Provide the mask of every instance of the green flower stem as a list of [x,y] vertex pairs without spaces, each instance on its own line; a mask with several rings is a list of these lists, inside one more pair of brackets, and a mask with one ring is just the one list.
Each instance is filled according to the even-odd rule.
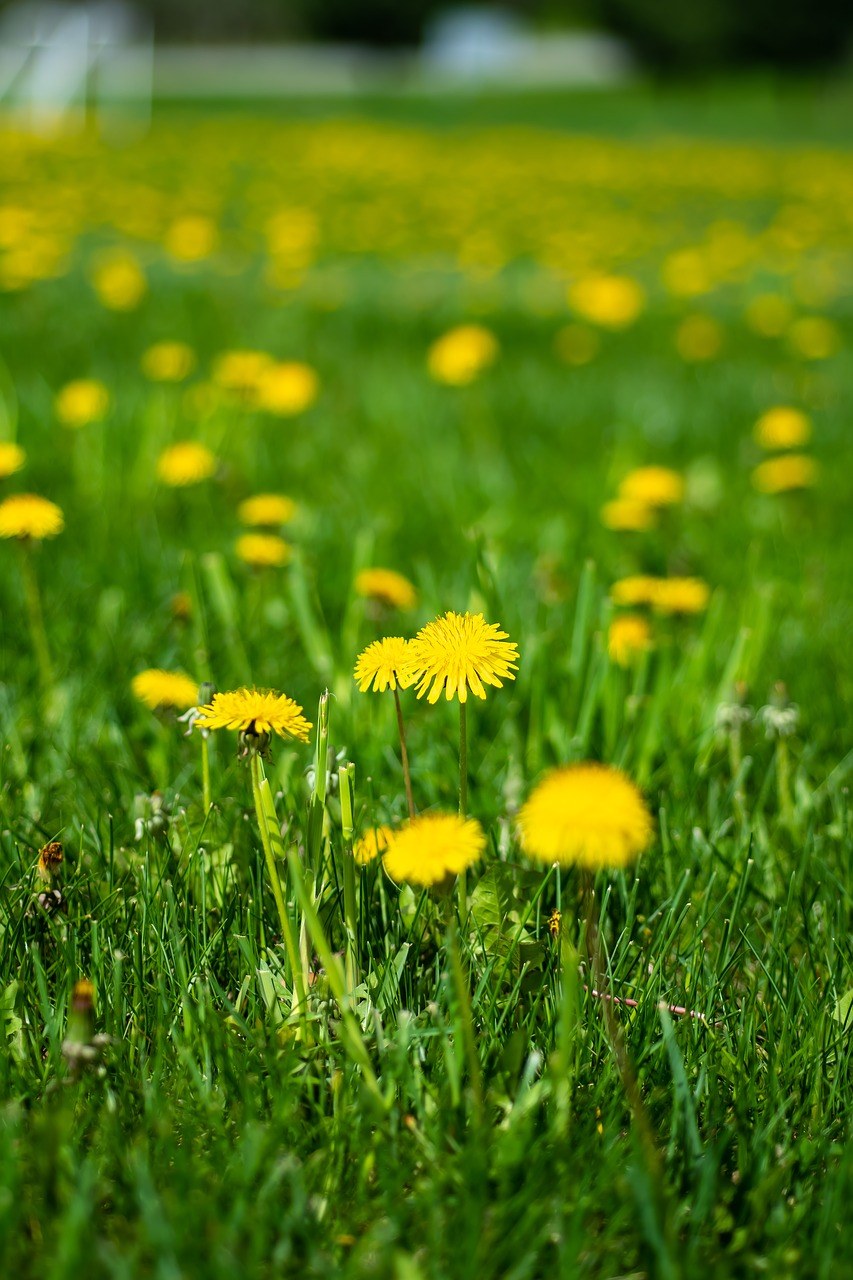
[[49,692],[53,686],[53,672],[35,568],[31,542],[28,538],[20,541],[22,574],[29,627],[43,693]]
[[211,785],[209,751],[209,743],[205,732],[200,733],[201,745],[202,782],[203,800],[203,806],[205,817],[209,814],[211,807]]
[[410,820],[414,818],[416,813],[414,804],[404,724],[398,686],[393,689],[401,755],[401,759],[408,810]]
[[560,935],[561,974],[559,1016],[556,1051],[553,1061],[554,1091],[557,1126],[560,1137],[567,1138],[570,1128],[574,1081],[574,1071],[575,1043],[578,1024],[578,975],[579,953],[568,938],[567,931],[563,928]]
[[305,975],[300,960],[293,928],[284,898],[277,864],[272,845],[270,826],[268,822],[267,809],[272,800],[269,790],[269,784],[264,775],[259,754],[255,751],[249,757],[256,814],[270,882],[279,917],[281,929],[291,968],[297,1008],[304,1020],[307,1011]]
[[776,749],[777,794],[781,820],[788,826],[793,825],[794,817],[794,811],[791,797],[790,776],[790,756],[787,739],[781,735],[777,738]]
[[460,951],[456,921],[452,909],[448,909],[447,951],[453,987],[462,1027],[462,1033],[471,1085],[474,1119],[478,1125],[482,1124],[484,1115],[484,1101],[482,1071],[476,1044],[468,980]]
[[356,879],[352,845],[354,830],[353,782],[355,766],[350,763],[338,771],[344,849],[343,854],[343,885],[346,955],[346,991],[351,996],[359,982]]
[[[467,814],[468,784],[467,717],[467,703],[460,700],[459,705],[459,815],[464,818]],[[467,870],[463,870],[458,877],[457,887],[458,901],[458,913],[461,926],[465,928],[467,920]]]

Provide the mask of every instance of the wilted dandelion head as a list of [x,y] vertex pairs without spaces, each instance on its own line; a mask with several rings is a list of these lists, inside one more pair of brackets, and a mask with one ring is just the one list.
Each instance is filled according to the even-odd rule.
[[65,426],[71,428],[80,428],[92,422],[99,421],[105,417],[110,408],[110,393],[103,383],[94,379],[78,379],[68,383],[60,390],[55,399],[55,412],[60,422]]
[[179,382],[184,380],[191,372],[195,364],[195,355],[191,347],[185,343],[176,341],[163,341],[150,346],[143,354],[141,362],[142,371],[151,381],[170,382]]
[[650,506],[659,507],[677,504],[684,499],[684,479],[678,472],[668,468],[657,466],[649,466],[635,469],[626,476],[619,485],[619,498],[644,503]]
[[462,703],[466,702],[469,688],[478,698],[485,698],[484,683],[500,689],[504,680],[514,680],[518,661],[518,646],[495,624],[486,623],[482,614],[448,612],[422,628],[408,646],[409,660],[407,673],[416,684],[419,698],[428,692],[428,701],[435,704],[443,690],[448,701],[456,697]]
[[417,600],[417,593],[412,583],[400,573],[386,568],[369,568],[357,573],[354,586],[357,595],[375,600],[395,608],[404,609],[412,608]]
[[651,603],[658,612],[666,614],[693,614],[701,612],[706,608],[710,597],[710,588],[704,580],[694,577],[671,577],[657,580]]
[[64,529],[64,517],[61,509],[51,501],[38,495],[26,494],[17,494],[7,497],[0,505],[0,537],[39,540],[56,536]]
[[367,831],[353,844],[353,857],[356,864],[363,867],[368,864],[387,849],[391,832],[389,827],[382,825]]
[[26,458],[25,451],[14,442],[0,441],[0,479],[4,479],[22,469]]
[[454,815],[436,813],[416,817],[397,831],[389,832],[387,847],[383,856],[383,867],[394,882],[405,882],[427,887],[437,885],[459,874],[482,858],[486,843],[485,836],[477,820]]
[[653,642],[652,630],[647,619],[640,614],[626,614],[615,617],[609,626],[607,643],[609,656],[617,665],[627,667],[641,654],[650,648]]
[[458,386],[470,383],[487,367],[494,362],[498,353],[498,343],[493,333],[482,325],[466,324],[452,329],[436,340],[429,349],[427,359],[429,372],[435,380],[450,385]]
[[250,566],[258,568],[279,567],[288,563],[292,557],[292,548],[286,541],[274,534],[253,532],[241,535],[237,540],[235,546],[238,557]]
[[577,281],[569,290],[569,302],[573,309],[587,320],[602,327],[616,330],[626,328],[635,322],[643,308],[645,300],[644,291],[636,281],[629,277],[614,275],[594,275]]
[[171,487],[186,487],[200,482],[212,476],[217,468],[217,460],[209,448],[199,442],[183,441],[170,446],[160,455],[157,465],[157,472],[160,479]]
[[312,725],[302,714],[302,708],[287,696],[270,691],[242,688],[235,691],[216,693],[209,704],[200,708],[196,723],[199,727],[210,729],[227,729],[259,735],[275,733],[282,737],[291,737],[306,742]]
[[409,644],[403,637],[387,637],[370,643],[359,656],[355,664],[354,677],[361,692],[372,691],[383,692],[387,689],[405,688],[412,683],[412,678],[407,672],[408,652]]
[[629,865],[650,843],[653,828],[651,816],[639,790],[621,771],[603,764],[584,763],[557,768],[548,774],[535,788],[519,813],[518,824],[523,850],[532,858],[549,864],[576,865],[592,870]]
[[793,490],[813,487],[817,482],[819,471],[818,465],[812,457],[802,454],[792,453],[765,460],[752,472],[752,483],[758,491],[767,494],[776,494]]
[[632,498],[618,498],[604,504],[601,509],[601,520],[604,525],[614,531],[639,532],[654,528],[657,520],[655,509],[646,503]]
[[264,527],[276,527],[287,523],[293,519],[296,511],[296,503],[287,496],[271,493],[263,493],[248,498],[241,502],[237,512],[239,520],[246,525]]
[[160,669],[146,669],[135,676],[130,685],[135,696],[152,710],[165,709],[185,710],[198,704],[199,684],[184,674]]
[[812,433],[811,419],[799,409],[789,406],[774,406],[761,415],[754,426],[754,438],[761,447],[769,450],[797,448],[802,446],[810,440]]
[[138,306],[147,289],[146,278],[136,258],[124,249],[101,257],[92,274],[92,284],[102,304],[108,309],[118,311],[130,311]]
[[301,362],[272,363],[260,371],[256,386],[256,406],[265,412],[282,417],[293,416],[304,411],[313,404],[319,393],[319,379],[314,369]]

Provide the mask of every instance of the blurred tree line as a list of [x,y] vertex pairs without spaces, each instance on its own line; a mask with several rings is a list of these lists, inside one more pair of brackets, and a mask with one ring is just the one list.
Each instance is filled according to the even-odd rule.
[[[853,5],[850,0],[820,0],[810,5],[801,0],[497,0],[496,6],[529,20],[540,30],[575,26],[605,29],[627,38],[644,61],[665,70],[758,64],[805,67],[840,61],[849,55],[853,36]],[[439,12],[456,6],[453,0],[178,0],[134,0],[137,5],[151,15],[160,39],[211,41],[302,38],[363,43],[387,48],[418,44],[431,19]],[[488,0],[456,0],[459,7],[472,7]]]

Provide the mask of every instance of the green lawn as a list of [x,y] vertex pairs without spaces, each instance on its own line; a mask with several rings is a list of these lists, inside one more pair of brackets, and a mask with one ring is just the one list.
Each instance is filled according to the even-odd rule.
[[[114,1280],[339,1275],[417,1280],[544,1277],[853,1276],[845,1219],[853,1187],[850,1026],[853,971],[850,811],[851,585],[851,173],[849,139],[833,106],[847,91],[755,86],[457,104],[306,104],[273,113],[161,109],[142,139],[30,138],[6,130],[0,193],[0,442],[18,442],[27,460],[0,481],[0,496],[34,492],[62,508],[65,529],[53,539],[0,541],[0,980],[6,1047],[0,1058],[0,1275]],[[380,635],[409,635],[446,610],[481,612],[519,645],[518,677],[468,702],[468,809],[487,837],[464,900],[395,885],[377,860],[353,867],[337,770],[355,764],[355,836],[407,816],[392,695],[358,692],[351,672],[359,651]],[[200,734],[134,697],[132,678],[147,667],[185,673],[222,691],[257,685],[290,694],[316,724],[321,693],[330,689],[328,742],[273,741],[265,768],[281,829],[269,827],[293,929],[300,924],[299,867],[316,917],[291,965],[256,822],[249,765],[225,729],[208,739],[212,808],[205,812]],[[586,873],[537,864],[519,847],[516,812],[552,766],[590,760],[618,765],[644,792],[655,834],[634,867]],[[458,705],[419,698],[401,693],[417,809],[456,811]],[[647,610],[652,646],[623,668],[609,649],[613,583],[637,575],[702,579],[708,606],[686,615]],[[813,436],[791,451],[817,462],[813,483],[792,492],[762,493],[755,421],[779,404],[803,411]],[[253,570],[236,553],[239,502],[267,490],[295,500],[287,566]],[[684,498],[635,533],[608,528],[600,513],[631,469],[655,464],[680,474]],[[268,398],[299,373],[227,387],[221,356],[242,349],[310,367],[317,389],[289,412]],[[461,324],[482,326],[496,339],[495,357],[462,386],[430,376],[431,344]],[[162,450],[187,439],[210,449],[214,474],[185,488],[157,479]],[[380,565],[404,574],[418,591],[415,607],[395,611],[355,592],[358,571]],[[104,384],[109,405],[98,420],[63,426],[56,395],[76,378]],[[143,353],[164,340],[187,343],[192,370],[180,382],[156,381],[142,371]],[[64,844],[55,912],[36,864],[50,840]],[[69,1014],[73,985],[94,984],[92,1027]],[[81,1067],[67,1044],[94,1034],[109,1037]],[[637,312],[607,318],[615,276]],[[300,1014],[292,997],[304,964],[310,986]],[[637,1007],[605,1005],[592,983]]]

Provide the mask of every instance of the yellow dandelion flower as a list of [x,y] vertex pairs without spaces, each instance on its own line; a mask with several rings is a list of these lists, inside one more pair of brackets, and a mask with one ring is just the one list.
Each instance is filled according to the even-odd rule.
[[695,249],[685,248],[671,253],[664,261],[661,273],[662,279],[667,291],[678,297],[694,297],[708,292],[711,286],[707,264],[701,252]]
[[372,691],[383,692],[387,689],[406,688],[413,682],[407,670],[408,654],[408,643],[403,637],[386,637],[370,644],[359,656],[355,664],[354,677],[361,692]]
[[172,487],[186,487],[200,482],[212,476],[217,468],[217,460],[211,451],[201,443],[190,441],[184,441],[172,445],[161,454],[157,464],[157,472],[160,479],[166,484]]
[[199,684],[184,674],[155,668],[142,671],[132,678],[131,687],[136,697],[152,710],[165,709],[186,710],[196,705],[198,701]]
[[653,642],[652,631],[646,618],[637,614],[624,614],[613,619],[608,630],[608,652],[612,661],[621,666],[627,667],[641,654],[650,648]]
[[272,363],[261,371],[255,389],[255,401],[258,408],[266,412],[283,417],[293,416],[304,411],[313,404],[319,393],[319,377],[308,364],[297,362]]
[[767,494],[776,494],[788,491],[814,487],[817,482],[819,473],[818,463],[808,455],[792,453],[763,461],[752,473],[752,483],[758,491]]
[[645,294],[640,285],[630,277],[611,275],[596,275],[579,280],[569,289],[568,300],[573,309],[585,319],[602,327],[617,330],[629,327],[639,317],[645,302]]
[[714,360],[722,348],[724,335],[722,327],[716,320],[709,316],[700,314],[686,316],[678,327],[675,337],[675,346],[682,359],[687,362],[704,362]]
[[427,363],[430,374],[436,381],[455,386],[465,385],[473,381],[481,372],[495,361],[498,353],[498,343],[493,333],[483,326],[475,324],[456,326],[436,340],[428,350]]
[[419,699],[428,691],[428,701],[434,705],[443,691],[449,702],[455,695],[462,704],[466,702],[469,688],[478,698],[485,699],[484,683],[500,689],[504,680],[514,680],[518,657],[517,645],[495,624],[486,623],[482,614],[449,612],[426,625],[409,644],[409,664],[407,674],[416,685]]
[[389,827],[382,825],[368,831],[357,840],[353,847],[353,857],[356,864],[360,866],[365,866],[386,850],[392,833]]
[[0,479],[4,479],[22,469],[25,463],[25,451],[16,443],[4,441],[0,441]]
[[6,538],[33,539],[51,538],[59,534],[64,528],[64,518],[62,510],[54,503],[38,495],[26,494],[16,494],[8,497],[0,504],[0,537]]
[[264,493],[249,497],[239,505],[237,515],[242,523],[250,526],[273,527],[288,523],[293,519],[296,511],[296,503],[290,498],[280,494]]
[[645,531],[656,526],[656,513],[654,508],[643,502],[627,498],[620,498],[605,503],[601,509],[601,520],[604,525],[614,531]]
[[212,375],[213,382],[222,389],[245,395],[255,392],[263,373],[274,363],[272,356],[264,352],[252,350],[232,350],[222,354],[215,362]]
[[799,409],[789,406],[774,406],[761,415],[754,427],[754,438],[759,445],[767,450],[797,448],[807,443],[811,437],[812,427],[810,418]]
[[417,600],[417,593],[412,583],[400,573],[386,568],[370,568],[357,573],[354,585],[356,593],[360,596],[376,600],[395,608],[404,609],[412,608]]
[[110,393],[103,383],[94,379],[77,379],[65,385],[56,396],[54,404],[57,417],[64,426],[71,428],[79,428],[93,422],[102,420],[110,409]]
[[275,733],[282,737],[290,737],[307,742],[311,725],[302,713],[303,709],[287,696],[270,691],[242,688],[234,691],[215,694],[211,703],[201,708],[196,722],[199,727],[211,729],[227,729],[259,735]]
[[788,340],[795,353],[808,360],[823,360],[835,355],[841,349],[842,341],[838,328],[829,320],[822,316],[803,316],[792,324],[788,332]]
[[554,344],[557,355],[568,364],[574,366],[582,366],[591,362],[600,350],[601,340],[596,331],[580,324],[567,324],[558,331],[554,340]]
[[766,293],[757,296],[750,301],[745,312],[746,322],[750,329],[761,336],[769,338],[781,336],[790,325],[793,311],[791,302],[781,294]]
[[164,243],[167,251],[174,260],[186,263],[197,262],[209,256],[216,248],[218,241],[218,230],[216,224],[210,218],[200,215],[186,215],[175,220],[167,230]]
[[152,345],[144,353],[141,360],[141,368],[146,377],[153,381],[168,382],[179,382],[184,380],[191,372],[195,364],[195,355],[191,347],[185,343],[176,341],[163,341]]
[[416,817],[399,830],[389,833],[387,847],[383,857],[383,867],[394,882],[407,882],[427,887],[436,885],[464,871],[482,857],[487,842],[478,821],[455,815],[435,813]]
[[684,479],[679,473],[671,469],[659,466],[648,466],[635,469],[626,476],[619,485],[619,497],[657,507],[677,504],[684,499]]
[[693,614],[701,612],[706,608],[710,597],[710,589],[707,583],[695,577],[673,577],[658,580],[654,589],[652,604],[657,611],[666,614]]
[[108,309],[118,311],[130,311],[138,306],[147,289],[147,282],[144,274],[135,257],[124,250],[103,257],[95,268],[92,275],[92,284],[102,304]]
[[235,545],[237,554],[245,563],[258,568],[283,566],[292,559],[292,547],[277,535],[261,533],[246,533],[238,538]]
[[557,768],[549,773],[535,788],[519,813],[518,824],[523,849],[531,858],[550,864],[579,865],[590,870],[628,865],[649,845],[653,829],[651,816],[639,790],[621,771],[603,764],[584,763]]
[[612,585],[610,591],[610,598],[616,605],[625,606],[651,605],[654,601],[656,590],[660,579],[646,575],[633,575],[619,580]]

